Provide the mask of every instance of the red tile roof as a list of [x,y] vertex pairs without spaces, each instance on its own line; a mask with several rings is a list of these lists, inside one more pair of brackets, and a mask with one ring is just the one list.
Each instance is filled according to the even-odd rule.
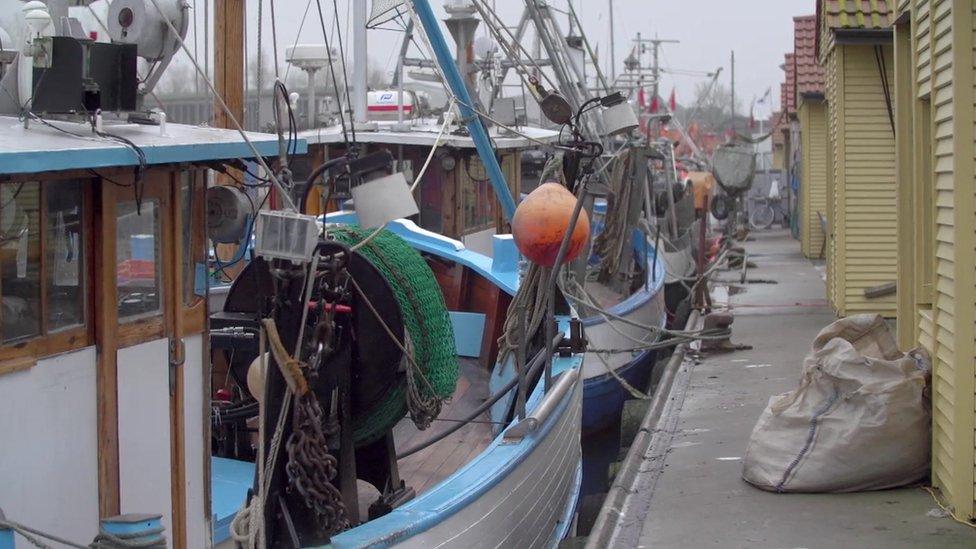
[[787,53],[785,56],[785,62],[784,66],[785,74],[785,81],[784,85],[785,99],[780,107],[786,110],[787,114],[791,115],[795,113],[796,105],[796,70],[794,58],[794,53]]
[[796,93],[801,96],[807,94],[824,94],[824,71],[818,60],[816,52],[817,24],[816,15],[794,17],[794,56]]

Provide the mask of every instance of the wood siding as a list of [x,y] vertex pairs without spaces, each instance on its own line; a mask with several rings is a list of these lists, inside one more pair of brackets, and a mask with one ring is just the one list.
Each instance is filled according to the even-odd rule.
[[843,237],[843,233],[838,229],[836,212],[838,208],[837,183],[841,166],[842,158],[838,158],[836,151],[843,138],[838,104],[841,96],[839,89],[843,82],[842,67],[842,56],[836,51],[831,51],[827,57],[825,75],[826,84],[828,148],[827,169],[827,222],[828,230],[826,252],[826,284],[828,301],[835,311],[839,310],[838,299],[838,284],[837,271],[842,269],[843,256],[838,254],[839,242]]
[[799,117],[801,129],[801,166],[802,172],[800,184],[801,224],[800,232],[802,253],[809,258],[819,257],[824,237],[818,214],[826,216],[827,212],[827,138],[826,109],[823,101],[803,101],[799,108]]
[[[838,44],[829,56],[827,79],[833,172],[830,197],[831,216],[829,223],[833,236],[828,255],[831,303],[838,314],[878,313],[888,317],[895,317],[896,305],[894,296],[870,299],[863,296],[866,289],[895,281],[897,257],[897,209],[895,175],[895,142],[874,46]],[[892,46],[881,46],[887,73],[893,73]]]
[[960,518],[976,518],[976,329],[976,174],[976,123],[974,117],[976,50],[976,9],[971,0],[912,0],[904,9],[911,14],[912,88],[912,124],[899,124],[900,131],[911,131],[912,157],[910,169],[900,170],[900,180],[911,187],[913,202],[909,221],[916,229],[906,232],[915,262],[923,264],[904,270],[898,285],[912,288],[915,301],[911,311],[902,303],[900,318],[916,320],[918,343],[930,353],[933,363],[933,437],[932,480],[945,501]]

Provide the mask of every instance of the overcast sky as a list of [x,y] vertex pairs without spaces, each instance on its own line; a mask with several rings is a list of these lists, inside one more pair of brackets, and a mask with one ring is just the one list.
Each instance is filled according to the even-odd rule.
[[[778,107],[784,53],[792,51],[793,16],[814,13],[816,0],[614,0],[615,61],[619,72],[624,57],[629,53],[638,32],[645,36],[679,40],[680,44],[668,44],[663,48],[662,63],[665,67],[678,70],[711,71],[720,66],[724,68],[721,81],[728,86],[730,54],[734,49],[736,57],[736,91],[746,105],[772,86],[774,104]],[[313,0],[303,27],[302,22],[308,0],[276,0],[276,10],[279,56],[284,57],[284,44],[322,42],[322,33],[315,4]],[[592,45],[598,50],[605,69],[609,60],[610,42],[609,0],[572,0]],[[392,73],[400,34],[382,30],[371,30],[368,34],[370,63]],[[662,96],[674,88],[679,102],[688,104],[701,77],[668,75],[663,78]],[[516,24],[524,6],[523,0],[490,0],[501,18],[512,26]],[[250,54],[255,51],[256,43],[258,0],[246,0]],[[266,52],[270,51],[270,19],[269,0],[264,0],[264,37]],[[340,29],[347,29],[349,0],[338,0]],[[321,0],[327,26],[331,31],[335,15],[331,0]],[[197,6],[196,20],[202,30],[204,0],[190,0]],[[444,16],[443,0],[432,0],[437,15]],[[567,0],[551,0],[550,5],[565,10]],[[559,20],[565,31],[568,27],[566,16],[560,16]],[[197,47],[202,51],[202,37]]]
[[[745,106],[772,86],[773,104],[778,107],[784,53],[792,51],[792,16],[814,13],[816,0],[614,0],[615,59],[618,72],[639,31],[645,37],[680,40],[680,44],[668,44],[663,48],[662,63],[665,68],[689,71],[711,71],[720,66],[724,68],[721,81],[728,86],[730,53],[734,50],[736,55],[736,90]],[[279,55],[283,59],[285,46],[295,43],[323,43],[315,0],[275,0]],[[598,50],[605,71],[610,57],[609,0],[573,0],[592,45]],[[370,64],[392,73],[400,34],[385,30],[371,30],[368,35]],[[663,78],[662,94],[666,97],[674,87],[679,103],[690,104],[695,86],[703,77],[667,75]],[[326,26],[331,30],[336,17],[333,1],[339,6],[338,22],[348,43],[349,19],[347,12],[351,0],[319,0],[323,8]],[[486,0],[495,5],[498,15],[512,27],[516,24],[524,6],[523,0]],[[249,54],[253,55],[256,50],[258,0],[246,0]],[[199,34],[195,44],[202,58],[203,52],[204,0],[188,0],[194,11]],[[262,0],[264,9],[264,37],[266,56],[271,54],[271,33],[270,0]],[[4,12],[11,12],[21,6],[14,0],[0,0]],[[443,0],[432,0],[436,13],[444,17]],[[567,0],[551,0],[550,5],[557,9],[565,10]],[[564,29],[568,29],[567,18],[560,15],[559,20]],[[187,41],[192,46],[194,42],[192,29]],[[308,5],[308,13],[303,26],[302,21]]]

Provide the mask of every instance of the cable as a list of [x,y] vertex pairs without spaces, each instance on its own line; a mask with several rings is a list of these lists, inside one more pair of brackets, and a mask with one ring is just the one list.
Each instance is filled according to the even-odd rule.
[[[338,11],[337,0],[333,0],[333,4],[335,16],[335,24],[334,29],[336,29],[337,39],[339,46],[340,58],[342,65],[342,69],[343,79],[347,101],[347,106],[352,107],[351,98],[348,80],[348,73],[345,58],[346,58],[342,34],[338,29]],[[356,133],[354,116],[351,114],[349,127],[350,131],[352,144],[356,145]]]
[[926,486],[922,486],[921,488],[930,494],[938,507],[950,517],[957,522],[975,529],[976,525],[972,522],[961,519],[949,508],[942,503],[935,492],[932,487]]
[[[517,386],[520,378],[516,376],[504,386],[451,427],[429,439],[400,452],[396,456],[397,460],[406,458],[446,438],[488,410],[502,398]],[[546,362],[546,351],[544,347],[535,355],[527,365],[527,371],[526,380],[531,379],[537,375],[542,367]],[[564,338],[561,333],[554,338],[553,345],[557,345]],[[570,371],[563,375],[571,374]]]
[[[330,58],[329,68],[333,84],[333,88],[339,103],[339,119],[344,141],[348,151],[349,140],[341,98],[339,91],[339,86],[334,67],[335,63],[331,62],[332,50],[328,34],[325,26],[323,13],[321,5],[321,0],[316,0],[316,2],[321,28],[327,51]],[[347,93],[347,105],[348,103],[348,91]]]
[[100,179],[108,182],[111,184],[121,187],[129,187],[133,185],[126,183],[121,183],[100,173],[93,169],[86,169],[90,174]]

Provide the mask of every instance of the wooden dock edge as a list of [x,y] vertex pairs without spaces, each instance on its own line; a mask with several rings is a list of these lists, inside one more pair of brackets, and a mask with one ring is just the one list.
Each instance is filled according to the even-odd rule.
[[[586,549],[600,549],[610,547],[636,547],[649,506],[654,486],[664,466],[664,457],[675,429],[667,425],[677,420],[677,412],[681,407],[690,376],[690,365],[684,364],[689,343],[682,343],[676,347],[672,355],[665,365],[648,410],[609,490],[585,545]],[[701,323],[700,311],[693,310],[686,325],[687,330],[693,329]],[[651,470],[641,470],[641,465],[646,461],[657,465]]]

